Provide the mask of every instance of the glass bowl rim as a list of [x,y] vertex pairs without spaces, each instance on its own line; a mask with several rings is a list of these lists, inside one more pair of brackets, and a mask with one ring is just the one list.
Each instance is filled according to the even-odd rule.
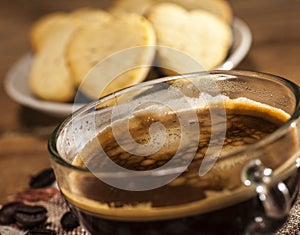
[[[148,81],[146,81],[118,91],[84,105],[73,113],[67,116],[53,131],[48,141],[48,152],[52,160],[61,165],[82,172],[91,172],[87,168],[76,166],[71,164],[60,156],[56,147],[56,141],[63,128],[75,118],[81,114],[84,113],[100,104],[100,103],[116,97],[129,91],[173,80],[197,76],[218,75],[226,75],[250,77],[262,78],[279,82],[285,85],[294,95],[296,102],[294,111],[289,119],[282,125],[272,133],[260,140],[252,144],[245,145],[237,150],[232,151],[223,155],[221,159],[226,159],[243,152],[248,151],[252,151],[259,148],[264,145],[270,143],[284,134],[291,128],[293,128],[300,121],[300,87],[293,82],[280,76],[268,73],[245,70],[213,70],[211,71],[195,72],[172,76],[167,76]],[[172,168],[168,170],[164,169],[155,171],[159,175],[174,174],[172,173],[182,172],[182,167],[175,168]],[[104,172],[105,176],[110,177],[124,177],[124,175],[119,175],[115,173]],[[150,171],[141,171],[146,176],[153,173]]]

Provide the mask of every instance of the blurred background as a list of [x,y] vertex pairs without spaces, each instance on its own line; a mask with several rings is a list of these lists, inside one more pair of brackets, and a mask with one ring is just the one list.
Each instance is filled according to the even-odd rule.
[[[30,50],[28,35],[31,24],[45,14],[57,11],[69,11],[81,7],[99,7],[106,8],[111,4],[112,0],[74,0],[70,1],[54,0],[10,0],[1,2],[0,15],[0,139],[0,201],[10,195],[27,187],[29,178],[42,169],[50,166],[47,150],[47,141],[51,132],[63,118],[59,117],[54,117],[20,105],[7,96],[3,84],[6,73],[19,58]],[[250,51],[244,59],[236,68],[240,69],[265,72],[279,75],[300,84],[300,19],[299,15],[300,9],[300,0],[230,0],[234,15],[247,23],[252,32],[253,40]]]

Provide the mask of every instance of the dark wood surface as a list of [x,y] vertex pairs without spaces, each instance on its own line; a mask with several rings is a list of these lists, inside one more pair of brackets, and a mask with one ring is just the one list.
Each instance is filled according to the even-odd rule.
[[[50,166],[49,157],[47,151],[47,141],[53,129],[62,119],[50,116],[20,105],[8,97],[4,90],[3,83],[6,73],[16,60],[29,51],[28,32],[31,25],[35,20],[47,13],[62,10],[70,10],[80,7],[88,6],[105,7],[109,5],[111,1],[95,0],[74,0],[70,1],[62,0],[10,0],[1,2],[0,15],[0,119],[0,201],[9,195],[26,188],[30,177],[42,169]],[[300,0],[230,0],[236,16],[242,19],[250,26],[253,36],[253,43],[248,55],[237,68],[272,73],[282,76],[300,84]]]

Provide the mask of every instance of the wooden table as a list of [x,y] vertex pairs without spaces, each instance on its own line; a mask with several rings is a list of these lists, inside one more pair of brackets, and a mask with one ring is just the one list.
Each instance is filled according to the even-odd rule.
[[[30,50],[27,36],[30,25],[37,19],[47,13],[60,10],[70,10],[85,6],[107,6],[110,0],[74,0],[70,1],[52,0],[11,0],[2,1],[0,11],[0,77],[1,81],[0,94],[0,201],[7,196],[27,187],[30,176],[45,168],[50,166],[46,145],[50,134],[55,126],[60,122],[62,118],[53,117],[22,106],[10,99],[4,91],[3,82],[6,72],[19,57]],[[244,20],[251,28],[253,35],[253,43],[249,54],[237,68],[266,72],[280,75],[300,84],[300,19],[299,15],[300,9],[300,0],[295,0],[231,0],[235,15]]]

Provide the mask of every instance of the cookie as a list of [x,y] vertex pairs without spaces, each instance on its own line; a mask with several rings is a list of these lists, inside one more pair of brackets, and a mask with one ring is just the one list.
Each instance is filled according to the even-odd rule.
[[[230,25],[225,22],[215,15],[203,10],[195,10],[189,11],[175,4],[169,3],[162,3],[156,5],[149,10],[148,17],[149,21],[152,22],[154,28],[157,36],[157,42],[160,47],[158,49],[158,63],[163,68],[174,70],[176,73],[193,72],[199,70],[210,70],[215,68],[224,61],[231,46],[232,40],[232,35]],[[197,62],[199,66],[194,66],[195,62]],[[177,52],[175,57],[173,51]]]
[[[233,14],[232,9],[228,1],[226,0],[183,0],[185,1],[179,0],[167,0],[168,2],[176,4],[183,7],[187,10],[190,11],[198,9],[204,10],[209,12],[219,17],[226,22],[229,23],[232,21]],[[163,0],[158,0],[161,1],[165,1]]]
[[29,33],[29,38],[31,46],[34,52],[38,52],[43,46],[45,42],[48,38],[56,29],[56,25],[61,24],[70,20],[70,17],[74,17],[74,20],[81,20],[89,22],[100,22],[108,18],[109,14],[104,11],[105,10],[90,8],[80,8],[76,9],[69,13],[63,12],[56,12],[48,14],[42,17],[35,22],[32,26]]
[[80,8],[68,13],[54,13],[44,16],[34,24],[30,32],[30,39],[35,56],[29,76],[29,85],[33,93],[38,97],[45,100],[60,102],[65,102],[72,101],[76,93],[76,88],[75,83],[65,57],[66,46],[72,34],[79,28],[81,24],[100,24],[110,17],[109,16],[111,15],[100,9],[84,8]]
[[[76,31],[69,42],[66,53],[66,57],[76,84],[83,93],[92,98],[99,98],[99,97],[138,83],[145,79],[150,67],[143,67],[144,64],[151,64],[155,54],[155,49],[154,45],[156,41],[155,33],[150,23],[143,17],[136,14],[129,14],[121,13],[117,15],[111,15],[110,19],[100,24],[85,24]],[[112,74],[118,70],[118,74]],[[130,51],[132,48],[132,54]]]
[[66,13],[60,12],[56,12],[44,16],[37,20],[31,27],[29,33],[29,39],[31,47],[32,48],[34,52],[38,52],[43,46],[45,42],[48,38],[51,35],[52,31],[56,29],[56,25],[60,22],[68,21],[70,16]]
[[231,22],[233,15],[232,9],[228,1],[224,0],[138,0],[140,1],[132,0],[118,0],[113,3],[110,11],[116,12],[123,11],[135,13],[143,15],[146,15],[149,10],[153,5],[166,2],[169,3],[173,3],[183,7],[188,10],[202,9],[214,14],[229,23]]
[[76,92],[75,84],[73,80],[68,66],[65,59],[65,52],[66,46],[71,36],[78,26],[78,22],[69,16],[56,21],[54,26],[41,43],[38,50],[35,53],[29,74],[29,86],[34,95],[41,99],[58,102],[66,102],[71,101],[74,97]]

